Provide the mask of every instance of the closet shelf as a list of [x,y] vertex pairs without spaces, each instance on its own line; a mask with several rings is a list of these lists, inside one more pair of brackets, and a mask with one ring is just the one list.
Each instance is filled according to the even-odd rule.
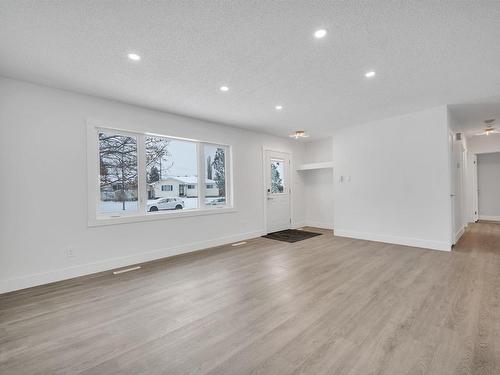
[[318,163],[313,163],[303,164],[298,166],[297,171],[313,170],[322,169],[326,169],[333,168],[333,162],[322,162]]

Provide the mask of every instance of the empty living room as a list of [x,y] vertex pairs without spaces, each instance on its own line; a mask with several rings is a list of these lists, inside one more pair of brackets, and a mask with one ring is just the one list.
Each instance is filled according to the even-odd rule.
[[0,0],[0,375],[105,375],[109,374],[156,375],[290,375],[499,375],[500,366],[500,1],[492,0],[196,0]]

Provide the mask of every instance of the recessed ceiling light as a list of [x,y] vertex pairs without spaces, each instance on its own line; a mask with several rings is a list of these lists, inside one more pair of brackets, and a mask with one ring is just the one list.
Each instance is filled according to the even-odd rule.
[[316,30],[314,34],[315,38],[320,39],[326,36],[327,32],[327,30],[323,29],[318,29],[320,30]]
[[282,110],[283,108],[283,106],[281,105],[276,105],[275,108],[277,110]]
[[141,60],[141,56],[135,53],[128,53],[128,55],[127,55],[129,59],[135,61],[139,61]]
[[229,87],[227,86],[221,86],[220,89],[220,91],[227,92],[229,89]]
[[365,76],[365,77],[370,78],[374,77],[376,75],[375,71],[370,71],[366,73]]

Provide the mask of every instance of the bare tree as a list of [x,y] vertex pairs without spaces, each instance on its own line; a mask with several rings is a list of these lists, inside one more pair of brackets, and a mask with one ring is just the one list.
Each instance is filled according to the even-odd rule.
[[[130,136],[113,134],[99,133],[100,182],[101,190],[111,188],[114,192],[113,197],[115,201],[122,202],[122,209],[126,210],[126,201],[131,200],[137,200],[138,176],[138,167],[137,138]],[[173,162],[169,161],[170,154],[168,150],[170,140],[159,137],[145,137],[147,181],[157,181],[163,177],[163,170],[167,171],[173,166]]]
[[[146,161],[146,170],[148,171],[148,175],[150,175],[153,167],[157,168],[159,172],[159,179],[163,179],[163,172],[169,170],[173,166],[173,162],[168,159],[172,156],[171,155],[168,149],[171,140],[159,137],[145,137]],[[150,179],[150,176],[147,178]]]
[[115,191],[115,199],[122,202],[122,209],[126,210],[125,203],[126,201],[137,197],[137,140],[133,137],[121,135],[112,135],[99,132],[100,181],[101,188],[110,187]]

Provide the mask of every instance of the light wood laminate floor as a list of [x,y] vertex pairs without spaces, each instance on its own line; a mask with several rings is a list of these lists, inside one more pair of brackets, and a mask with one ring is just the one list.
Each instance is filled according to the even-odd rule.
[[500,374],[500,224],[479,223],[470,226],[454,251],[450,253],[336,237],[326,230],[322,236],[291,244],[257,237],[241,247],[225,246],[147,264],[141,270],[116,276],[109,273],[37,287],[0,296],[0,374],[9,374],[344,374],[349,375],[402,374]]

